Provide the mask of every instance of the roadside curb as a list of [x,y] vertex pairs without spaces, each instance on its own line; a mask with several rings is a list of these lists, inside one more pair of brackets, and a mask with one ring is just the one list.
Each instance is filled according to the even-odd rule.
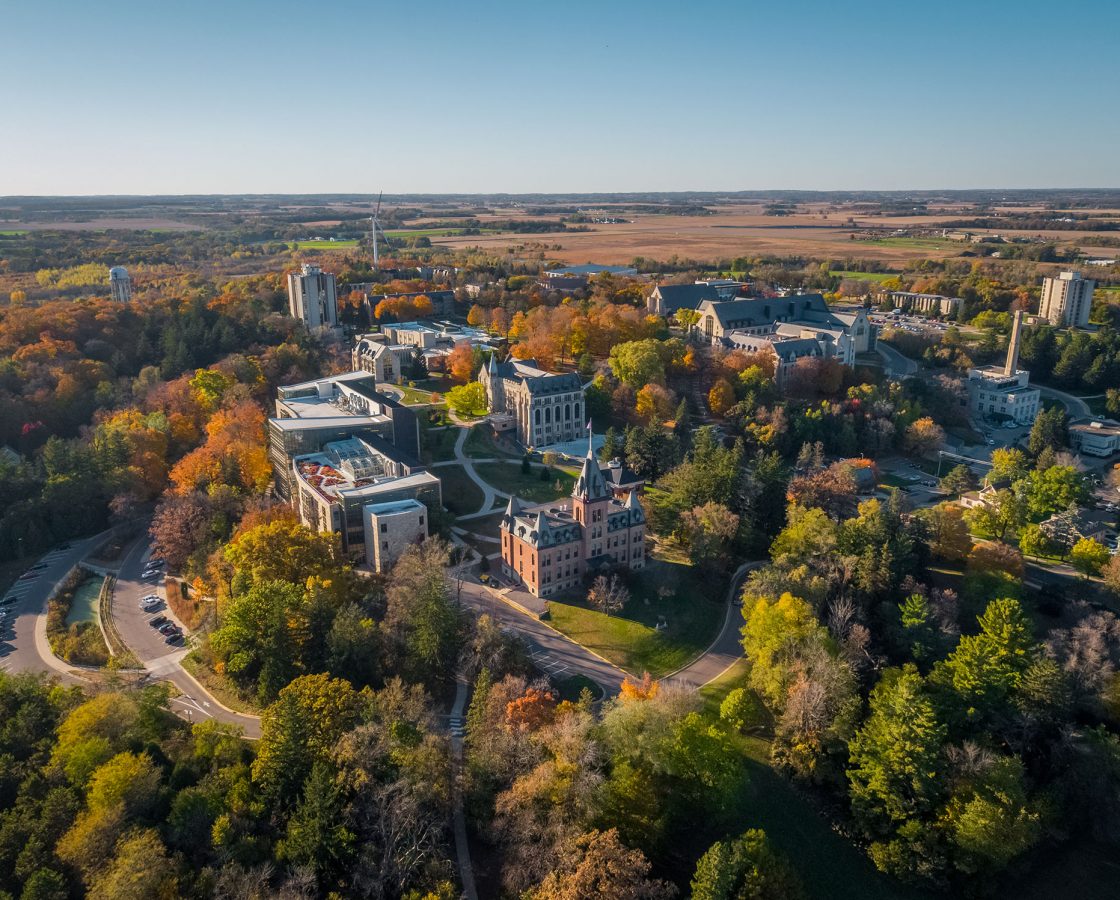
[[175,662],[176,671],[181,673],[193,684],[198,688],[200,694],[208,698],[213,704],[229,714],[258,722],[261,722],[261,716],[250,713],[237,711],[228,707],[222,703],[203,686],[182,664],[181,658]]

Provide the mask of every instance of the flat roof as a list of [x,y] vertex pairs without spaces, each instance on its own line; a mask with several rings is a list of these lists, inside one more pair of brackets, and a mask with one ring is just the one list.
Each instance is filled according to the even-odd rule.
[[363,508],[364,512],[379,515],[389,515],[417,509],[425,509],[424,504],[414,499],[409,499],[366,504]]
[[306,416],[282,418],[278,417],[270,417],[268,422],[283,431],[294,431],[320,428],[341,427],[346,426],[354,428],[384,423],[390,421],[387,416],[372,416],[350,415],[341,414],[337,408],[328,405],[328,409],[312,410]]

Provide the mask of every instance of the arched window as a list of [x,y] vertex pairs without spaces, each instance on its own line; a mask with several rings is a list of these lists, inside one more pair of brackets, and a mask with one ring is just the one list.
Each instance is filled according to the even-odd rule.
[[546,406],[545,411],[545,424],[551,424],[551,408]]
[[570,421],[572,417],[571,412],[572,412],[571,408],[571,404],[565,404],[565,420]]
[[541,423],[541,411],[538,407],[535,411],[535,424],[539,426]]
[[580,403],[574,403],[574,416],[577,421],[581,420],[581,411],[580,413],[581,408]]

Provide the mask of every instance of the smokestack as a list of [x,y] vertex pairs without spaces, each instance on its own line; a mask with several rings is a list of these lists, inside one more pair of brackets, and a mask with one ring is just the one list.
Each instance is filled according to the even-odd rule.
[[1012,328],[1004,372],[1004,376],[1013,376],[1018,370],[1019,351],[1021,339],[1022,311],[1018,310],[1013,313]]

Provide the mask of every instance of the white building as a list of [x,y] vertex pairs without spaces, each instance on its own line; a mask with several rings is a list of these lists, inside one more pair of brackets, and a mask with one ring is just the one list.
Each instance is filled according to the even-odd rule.
[[303,321],[308,328],[332,327],[338,327],[338,311],[336,287],[336,280],[333,274],[324,272],[316,265],[303,265],[299,273],[292,272],[288,276],[288,290],[290,315]]
[[1029,372],[1018,367],[1019,348],[1021,339],[1022,313],[1018,311],[1014,314],[1011,336],[1005,366],[992,365],[970,369],[968,377],[969,403],[971,414],[980,418],[1010,419],[1019,425],[1031,425],[1037,416],[1040,403],[1040,391],[1029,386]]
[[1069,425],[1069,445],[1078,452],[1100,457],[1108,457],[1120,451],[1120,422],[1109,419],[1079,419]]
[[366,564],[377,573],[384,573],[390,569],[409,546],[422,542],[428,535],[428,509],[414,498],[400,501],[368,504],[363,508],[365,532]]
[[110,283],[110,288],[112,299],[119,302],[126,302],[130,301],[132,296],[130,276],[126,269],[120,266],[115,266],[109,269]]
[[1046,319],[1053,325],[1084,328],[1088,325],[1095,282],[1089,279],[1085,279],[1076,271],[1061,272],[1057,278],[1050,277],[1044,278],[1040,306],[1040,316]]

